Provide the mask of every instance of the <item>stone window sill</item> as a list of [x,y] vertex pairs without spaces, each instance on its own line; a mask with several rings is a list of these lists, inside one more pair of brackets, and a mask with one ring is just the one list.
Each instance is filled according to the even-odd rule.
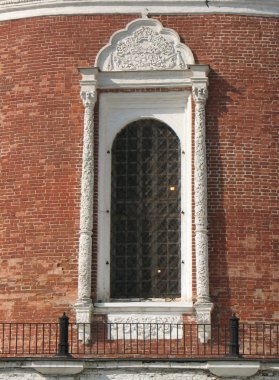
[[132,313],[156,312],[163,312],[172,313],[172,312],[184,314],[193,314],[194,310],[192,302],[176,302],[154,301],[134,302],[129,301],[125,302],[99,302],[94,304],[94,312],[100,314],[105,314],[117,312],[126,313],[134,312]]

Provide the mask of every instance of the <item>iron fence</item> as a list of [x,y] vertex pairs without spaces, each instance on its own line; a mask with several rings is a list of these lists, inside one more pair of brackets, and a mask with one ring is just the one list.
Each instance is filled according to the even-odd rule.
[[0,323],[0,357],[43,357],[58,356],[62,357],[115,358],[229,358],[279,358],[279,323],[239,323],[237,318],[233,316],[227,325],[186,324],[146,323],[110,323],[103,321],[86,324],[69,323],[68,317],[64,314],[58,323]]

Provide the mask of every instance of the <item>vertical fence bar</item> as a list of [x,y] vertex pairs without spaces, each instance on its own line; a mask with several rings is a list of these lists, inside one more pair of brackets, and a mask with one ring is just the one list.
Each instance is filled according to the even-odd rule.
[[138,327],[138,323],[136,323],[136,336],[137,342],[136,340],[137,348],[137,352],[136,352],[138,355],[139,351],[139,336]]
[[110,354],[112,354],[112,336],[111,327],[111,323],[109,323],[109,333],[110,347]]
[[279,324],[277,324],[277,356],[279,353]]
[[[82,341],[83,347],[83,354],[85,354],[85,350],[86,334],[86,330],[85,332],[86,324],[84,323],[82,324],[83,328],[83,343]],[[97,347],[97,352],[98,350],[98,337],[96,333]]]
[[45,323],[42,323],[42,353],[44,353],[44,349],[45,337]]
[[18,323],[14,324],[16,325],[15,336],[15,352],[17,355],[18,341]]
[[227,329],[225,324],[224,329],[224,341],[225,355],[227,355]]
[[49,346],[48,352],[50,355],[51,351],[51,346],[52,332],[52,323],[50,323],[49,326],[49,342],[48,346]]
[[152,327],[151,322],[149,325],[149,354],[153,353],[152,352],[152,335],[151,337],[152,329],[151,331]]
[[94,334],[93,336],[94,330],[94,322],[92,322],[89,327],[89,331],[92,332],[92,340],[90,345],[89,346],[89,353],[92,354],[93,344],[92,345]]
[[200,324],[197,324],[196,327],[196,340],[197,352],[198,357],[199,355],[199,336]]
[[29,352],[28,350],[29,355],[31,352],[31,323],[29,323],[29,334],[28,347]]
[[[96,321],[96,346],[97,354],[99,354],[99,323],[100,322]],[[84,346],[85,348],[85,345]]]
[[[249,326],[249,352],[251,356],[252,348],[252,336],[251,327],[251,323]],[[244,346],[243,348],[243,355],[244,353]]]
[[35,352],[37,355],[38,351],[38,325],[36,322],[35,327]]
[[119,332],[118,334],[119,323],[116,323],[116,330],[117,344],[117,353],[119,353]]
[[81,324],[77,323],[77,327],[76,340],[75,345],[76,343],[76,353],[79,354],[80,350],[79,337],[80,325]]
[[210,352],[211,356],[213,352],[213,346],[214,334],[214,330],[212,326],[211,325],[212,330],[210,342]]
[[219,356],[220,352],[220,327],[218,324],[217,329],[217,353]]
[[3,322],[2,327],[2,352],[4,353],[5,352],[4,348],[4,344],[5,330],[5,325]]
[[203,353],[205,356],[206,350],[206,344],[207,342],[205,338],[205,326],[206,326],[204,323],[203,328]]
[[13,324],[9,323],[9,343],[8,348],[9,346],[8,353],[11,353],[11,346],[12,332],[12,325]]
[[269,344],[270,350],[269,348],[270,354],[271,357],[272,353],[272,324],[270,324],[269,327],[270,327],[269,334],[269,338],[270,346]]
[[172,327],[170,323],[169,325],[170,337],[170,353],[172,353],[172,328],[170,327]]
[[180,325],[176,324],[176,330],[177,328],[176,333],[177,331],[176,338],[176,349],[178,355],[179,349],[179,342],[178,327]]
[[256,354],[257,356],[259,354],[258,350],[258,346],[259,334],[259,327],[257,323],[256,324]]
[[192,336],[192,324],[190,324],[190,354],[191,356],[193,351],[192,350],[193,346],[192,348],[193,341]]
[[237,315],[233,314],[229,321],[229,356],[232,357],[239,357],[239,319],[235,316]]
[[107,342],[106,335],[107,325],[105,324],[103,324],[103,334],[104,350],[104,355],[106,352],[106,346]]
[[158,321],[156,324],[157,327],[156,336],[157,341],[156,342],[157,355],[158,357],[159,351],[159,338],[158,325]]
[[73,324],[71,323],[69,324],[70,330],[70,352],[73,353]]
[[263,353],[262,353],[264,356],[265,352],[265,326],[263,322]]

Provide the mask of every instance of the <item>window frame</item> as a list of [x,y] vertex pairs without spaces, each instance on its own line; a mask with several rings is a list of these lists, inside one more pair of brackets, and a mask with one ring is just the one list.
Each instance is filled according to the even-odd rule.
[[[97,299],[94,306],[101,312],[112,310],[155,310],[170,309],[184,312],[192,308],[192,184],[192,131],[191,92],[186,90],[179,91],[155,92],[140,92],[100,93],[99,149],[98,188],[98,244],[97,275]],[[181,272],[181,298],[170,301],[163,299],[153,299],[151,301],[135,302],[129,299],[124,302],[111,301],[110,296],[110,224],[111,176],[111,149],[115,137],[120,130],[130,123],[141,118],[151,118],[156,119],[168,125],[178,136],[181,146]]]

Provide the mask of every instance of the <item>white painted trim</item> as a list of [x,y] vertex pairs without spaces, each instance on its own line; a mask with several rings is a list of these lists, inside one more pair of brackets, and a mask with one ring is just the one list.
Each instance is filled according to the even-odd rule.
[[209,1],[207,6],[205,0],[106,0],[84,0],[80,1],[72,0],[0,0],[0,21],[43,16],[106,14],[141,14],[144,9],[148,8],[150,14],[230,14],[254,16],[259,16],[278,17],[279,13],[279,5],[277,0],[221,0]]
[[191,116],[191,91],[178,91],[174,92],[126,93],[107,93],[101,94],[100,101],[99,162],[99,198],[98,203],[99,207],[98,216],[98,264],[97,287],[97,300],[109,303],[110,275],[109,265],[105,263],[110,261],[110,214],[106,210],[110,210],[111,186],[110,178],[111,174],[111,155],[107,153],[111,148],[116,134],[125,126],[131,122],[143,118],[155,118],[169,125],[177,135],[181,144],[181,151],[186,153],[181,155],[181,209],[185,212],[181,216],[181,261],[185,261],[181,265],[181,302],[185,302],[189,305],[192,301],[192,192],[191,167],[192,163],[191,156]]
[[162,70],[140,71],[130,71],[104,72],[100,72],[98,68],[78,68],[83,77],[80,83],[86,89],[92,85],[92,78],[97,79],[99,89],[123,89],[156,88],[179,88],[192,87],[193,83],[208,84],[208,77],[209,67],[208,65],[194,64],[189,64],[187,69],[181,70]]
[[129,88],[133,89],[142,88],[156,88],[183,87],[192,86],[192,82],[191,80],[193,73],[190,69],[180,70],[167,70],[139,71],[97,72],[97,69],[80,68],[81,73],[85,73],[89,70],[97,75],[98,79],[98,87],[104,89],[114,89]]
[[132,313],[141,312],[156,312],[160,313],[162,312],[175,313],[179,312],[185,314],[192,314],[194,309],[193,308],[192,302],[164,302],[160,301],[156,302],[151,301],[149,302],[115,302],[95,303],[94,306],[95,307],[94,312],[100,314],[106,314],[109,312],[113,313],[116,312],[134,312]]

